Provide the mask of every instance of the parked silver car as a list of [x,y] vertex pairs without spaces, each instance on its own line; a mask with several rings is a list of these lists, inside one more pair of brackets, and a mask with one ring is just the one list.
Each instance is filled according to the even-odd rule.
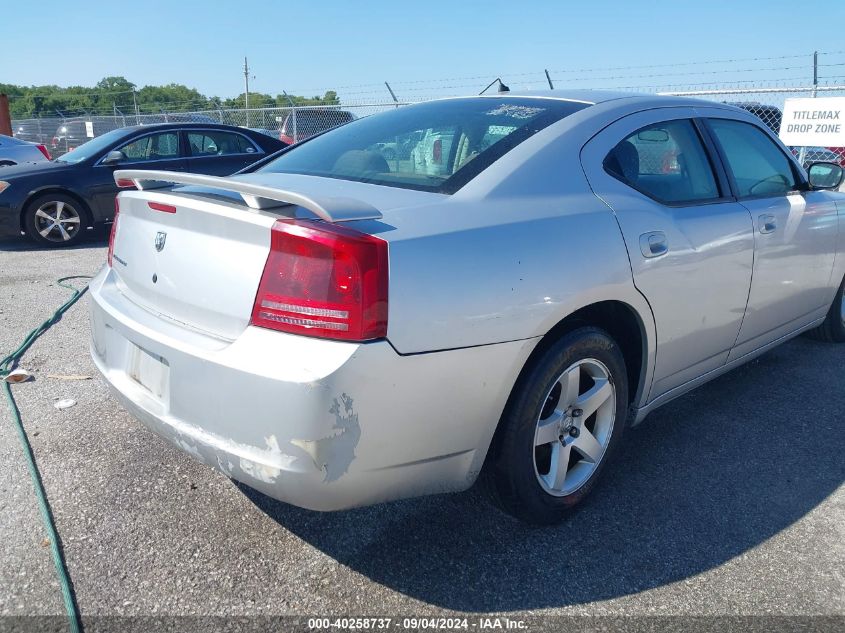
[[[621,442],[623,429],[674,398],[806,330],[827,341],[845,342],[845,305],[843,301],[845,196],[820,189],[839,185],[843,170],[837,165],[815,165],[808,177],[792,155],[754,115],[732,106],[680,98],[588,92],[451,98],[398,109],[358,120],[293,147],[251,173],[224,178],[170,172],[116,171],[115,177],[138,187],[121,193],[107,265],[91,284],[92,357],[117,397],[142,422],[202,462],[277,499],[315,510],[334,510],[416,495],[466,489],[483,473],[502,508],[528,522],[557,522],[590,492]],[[375,149],[415,135],[419,142],[406,159],[387,160]]]
[[0,168],[29,163],[34,163],[48,161],[52,159],[45,145],[29,142],[4,135],[0,135]]

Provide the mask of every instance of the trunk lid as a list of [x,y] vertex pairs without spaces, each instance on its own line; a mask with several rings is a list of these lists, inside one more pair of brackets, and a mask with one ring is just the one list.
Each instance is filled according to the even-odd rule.
[[[193,186],[174,189],[153,189],[121,192],[118,224],[114,239],[113,268],[119,290],[134,303],[166,319],[224,340],[234,340],[248,327],[256,294],[270,249],[271,228],[278,218],[316,218],[315,214],[303,206],[290,205],[264,209],[249,208],[239,193],[222,190],[222,184],[212,189]],[[268,173],[244,175],[224,180],[254,183],[334,203],[322,205],[341,214],[335,203],[346,200],[383,211],[429,202],[441,195],[366,184],[307,176]],[[117,178],[130,172],[116,172]]]

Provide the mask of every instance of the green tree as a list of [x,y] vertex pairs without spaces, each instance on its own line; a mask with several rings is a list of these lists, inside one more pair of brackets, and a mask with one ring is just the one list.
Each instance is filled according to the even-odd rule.
[[[222,100],[217,97],[208,98],[197,90],[181,84],[139,87],[122,76],[103,77],[94,87],[80,86],[59,87],[55,85],[27,86],[0,83],[0,92],[9,96],[12,117],[17,119],[41,116],[72,116],[112,114],[116,106],[123,114],[129,115],[134,112],[135,102],[142,113],[174,112],[223,108],[243,108],[245,104],[244,94]],[[249,107],[256,108],[320,105],[339,105],[340,101],[336,91],[326,91],[323,96],[276,95],[254,92],[249,92]]]

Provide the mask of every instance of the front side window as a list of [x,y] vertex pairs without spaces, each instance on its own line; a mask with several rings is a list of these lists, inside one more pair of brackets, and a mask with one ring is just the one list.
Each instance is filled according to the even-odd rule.
[[291,149],[263,167],[261,171],[301,174],[365,182],[388,186],[444,193],[454,192],[515,146],[549,125],[589,105],[554,99],[538,99],[515,97],[478,97],[466,99],[449,99],[404,107],[353,121]]
[[188,132],[188,141],[192,156],[210,156],[249,153],[253,153],[257,150],[241,135],[220,131],[204,131],[202,132]]
[[605,158],[604,165],[606,171],[622,182],[661,202],[672,204],[718,199],[720,193],[711,165],[694,124],[689,120],[676,120],[646,126],[622,140]]
[[119,148],[118,148],[126,157],[127,161],[137,162],[177,158],[179,154],[178,134],[174,132],[154,134],[141,137]]
[[721,147],[729,168],[733,175],[739,197],[776,196],[785,194],[798,188],[798,183],[790,162],[787,157],[770,137],[761,130],[748,123],[726,119],[709,119],[710,126]]

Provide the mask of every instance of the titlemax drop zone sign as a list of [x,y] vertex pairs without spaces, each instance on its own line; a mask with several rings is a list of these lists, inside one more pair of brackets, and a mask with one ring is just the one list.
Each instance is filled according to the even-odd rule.
[[787,99],[785,103],[779,136],[785,145],[796,146],[845,147],[845,97],[828,97],[826,98],[807,98]]

